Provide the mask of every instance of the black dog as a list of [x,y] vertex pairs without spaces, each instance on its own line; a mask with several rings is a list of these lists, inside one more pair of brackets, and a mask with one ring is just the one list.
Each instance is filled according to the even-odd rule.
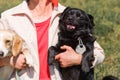
[[64,11],[60,16],[59,24],[59,28],[60,32],[58,34],[58,44],[57,42],[56,46],[52,46],[49,48],[49,52],[48,61],[49,65],[57,65],[55,59],[54,61],[54,56],[58,54],[57,53],[63,52],[64,51],[60,49],[61,46],[66,45],[71,46],[75,51],[76,49],[77,48],[77,53],[82,53],[78,51],[80,50],[78,49],[83,49],[83,46],[85,49],[83,50],[85,50],[82,55],[83,55],[83,57],[81,65],[68,67],[67,68],[63,68],[59,66],[59,70],[61,74],[62,78],[62,80],[93,80],[94,78],[94,69],[89,67],[93,66],[92,65],[91,62],[94,61],[93,48],[94,50],[94,42],[96,39],[93,35],[93,29],[94,31],[93,25],[94,27],[93,17],[90,15],[86,13],[82,10],[80,9],[67,7]]

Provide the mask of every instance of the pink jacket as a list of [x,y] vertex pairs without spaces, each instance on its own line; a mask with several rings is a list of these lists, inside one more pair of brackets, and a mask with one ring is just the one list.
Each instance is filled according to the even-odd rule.
[[[23,1],[21,4],[13,8],[6,11],[1,14],[0,27],[0,29],[11,29],[17,32],[25,41],[29,50],[30,50],[30,53],[26,55],[25,54],[26,58],[26,59],[31,66],[30,68],[26,68],[26,69],[20,71],[19,73],[21,80],[39,80],[39,67],[40,63],[39,65],[38,51],[37,42],[36,29],[31,17],[31,15],[28,8],[26,1]],[[57,35],[58,29],[57,27],[59,18],[58,16],[65,8],[65,7],[59,4],[58,9],[59,10],[54,10],[52,16],[49,29],[49,45],[48,47],[56,44],[57,42]],[[97,42],[94,43],[95,48],[94,51],[95,61],[93,62],[93,66],[94,66],[103,62],[104,58],[104,52],[103,50]],[[56,68],[55,66],[50,66],[51,80],[61,80],[59,73]],[[11,80],[15,80],[15,76],[13,75],[11,78]]]

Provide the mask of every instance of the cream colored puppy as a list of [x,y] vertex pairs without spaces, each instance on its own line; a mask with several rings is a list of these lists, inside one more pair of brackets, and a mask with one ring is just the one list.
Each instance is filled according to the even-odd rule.
[[[23,41],[21,37],[17,35],[14,31],[8,30],[0,30],[0,58],[1,62],[3,62],[6,60],[2,58],[10,56],[14,55],[12,56],[17,56],[20,52],[25,53],[23,54],[27,53],[28,49],[27,51],[27,48],[22,49],[24,48],[22,46],[24,41]],[[0,80],[8,80],[13,72],[14,68],[11,66],[10,65],[6,66],[0,67]],[[0,65],[1,64],[3,63],[0,63]]]

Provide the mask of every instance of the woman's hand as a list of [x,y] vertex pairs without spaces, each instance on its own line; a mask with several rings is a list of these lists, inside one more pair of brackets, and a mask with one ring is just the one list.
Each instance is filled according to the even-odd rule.
[[27,65],[26,64],[26,60],[24,54],[20,54],[14,57],[12,56],[10,59],[10,65],[18,69],[24,69]]
[[67,67],[75,65],[80,65],[81,64],[82,56],[81,54],[77,54],[70,46],[63,45],[65,46],[63,46],[60,48],[67,51],[60,53],[59,54],[55,56],[55,59],[59,61],[62,68],[63,67]]

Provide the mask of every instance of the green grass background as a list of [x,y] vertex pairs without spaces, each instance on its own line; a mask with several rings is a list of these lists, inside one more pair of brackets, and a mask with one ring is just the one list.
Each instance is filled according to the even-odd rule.
[[[64,6],[76,7],[82,9],[88,13],[94,16],[95,28],[95,34],[99,43],[103,48],[104,49],[106,58],[105,59],[103,63],[95,67],[95,80],[101,80],[102,78],[103,77],[107,75],[112,75],[118,77],[120,80],[120,0],[59,0],[61,4],[66,5]],[[7,9],[8,9],[20,3],[23,0],[0,0],[0,13]]]

